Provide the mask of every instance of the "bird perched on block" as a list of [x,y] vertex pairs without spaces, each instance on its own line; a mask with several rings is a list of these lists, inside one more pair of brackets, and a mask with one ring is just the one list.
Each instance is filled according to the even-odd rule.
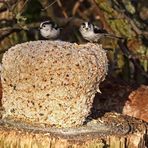
[[40,24],[40,32],[41,36],[47,39],[49,39],[53,40],[58,38],[60,34],[61,28],[59,28],[57,24],[50,20],[46,21],[45,21]]
[[102,29],[95,25],[89,22],[85,22],[81,24],[79,30],[81,34],[84,39],[90,42],[97,42],[103,37],[108,36],[108,37],[121,39],[123,39],[112,34],[107,33],[107,31],[103,29]]

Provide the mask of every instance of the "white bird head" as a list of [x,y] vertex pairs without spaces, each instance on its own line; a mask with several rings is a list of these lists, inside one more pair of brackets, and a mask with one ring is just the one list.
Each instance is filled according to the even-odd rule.
[[40,32],[43,37],[49,39],[55,39],[59,36],[60,32],[60,28],[57,26],[58,25],[51,21],[44,21],[46,22],[42,22],[40,25]]
[[81,24],[79,29],[81,33],[86,33],[93,32],[93,28],[94,28],[93,24],[92,24],[88,22],[85,22]]
[[98,28],[97,27],[89,22],[85,22],[83,23],[82,23],[79,29],[79,30],[81,34],[84,39],[90,42],[97,42],[100,38],[100,34],[98,34],[94,31]]

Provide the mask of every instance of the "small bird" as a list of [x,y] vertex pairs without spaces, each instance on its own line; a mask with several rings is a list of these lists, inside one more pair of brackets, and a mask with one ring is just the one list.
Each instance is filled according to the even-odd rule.
[[123,39],[121,38],[108,33],[107,32],[106,30],[102,29],[97,26],[94,26],[96,25],[89,23],[91,22],[85,22],[81,24],[79,30],[81,34],[84,39],[90,42],[97,42],[103,37],[108,36],[114,38]]
[[49,39],[53,40],[58,38],[60,34],[61,28],[59,28],[57,24],[50,20],[46,21],[45,21],[40,24],[40,32],[41,36],[47,39]]

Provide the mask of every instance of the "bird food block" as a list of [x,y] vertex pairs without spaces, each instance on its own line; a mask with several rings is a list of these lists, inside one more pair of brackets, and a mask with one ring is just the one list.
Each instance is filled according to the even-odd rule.
[[97,44],[90,43],[79,45],[75,43],[72,43],[60,41],[33,41],[20,44],[10,48],[4,55],[2,61],[2,72],[1,77],[3,90],[2,105],[4,109],[3,118],[6,119],[10,119],[16,121],[20,121],[28,124],[34,125],[64,128],[67,127],[74,127],[81,126],[84,122],[86,118],[89,114],[92,107],[93,99],[99,87],[100,82],[103,81],[107,73],[107,59],[106,52],[103,50],[101,45]]

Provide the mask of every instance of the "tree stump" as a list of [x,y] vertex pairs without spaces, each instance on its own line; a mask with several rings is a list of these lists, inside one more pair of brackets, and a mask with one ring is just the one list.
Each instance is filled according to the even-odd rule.
[[47,128],[41,127],[43,128],[27,125],[21,122],[17,122],[10,120],[6,120],[0,119],[0,147],[14,148],[18,147],[19,148],[50,148],[48,147],[55,148],[111,148],[146,148],[148,143],[148,137],[147,133],[148,125],[144,122],[140,120],[133,118],[125,116],[115,113],[106,113],[101,118],[93,119],[84,125],[80,127],[74,128]]

